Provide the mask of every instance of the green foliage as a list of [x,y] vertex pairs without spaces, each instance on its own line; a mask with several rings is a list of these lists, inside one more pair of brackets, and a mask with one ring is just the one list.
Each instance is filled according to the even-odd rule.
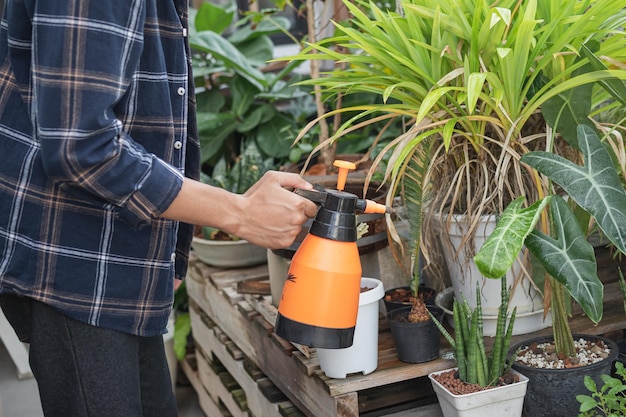
[[[492,278],[511,267],[517,254],[525,244],[538,259],[544,268],[581,306],[589,318],[597,324],[602,318],[603,296],[603,286],[597,275],[597,268],[594,250],[582,231],[575,215],[563,198],[555,194],[535,203],[526,209],[521,209],[522,197],[509,205],[504,212],[494,231],[474,259],[482,274]],[[552,153],[536,151],[523,155],[522,160],[559,185],[570,198],[570,202],[591,215],[605,235],[623,254],[626,247],[626,193],[609,152],[592,129],[581,124],[578,128],[578,146],[584,155],[584,165],[580,166]],[[555,305],[560,309],[553,314],[555,340],[564,340],[556,333],[564,330],[570,335],[565,312],[560,304]],[[534,229],[546,203],[550,204],[550,234]],[[554,302],[562,303],[560,295]]]
[[241,146],[246,146],[239,153],[239,155],[234,163],[227,162],[226,158],[222,157],[213,168],[211,176],[205,174],[201,174],[201,181],[210,185],[216,186],[238,194],[243,194],[267,172],[274,167],[272,158],[264,158],[255,141],[251,141]]
[[626,413],[626,371],[623,364],[618,361],[615,364],[617,378],[605,374],[601,376],[603,384],[599,390],[593,378],[585,376],[584,383],[591,395],[577,395],[576,398],[580,404],[580,412],[579,417],[593,417],[597,416],[612,417],[624,416]]
[[[607,71],[605,58],[612,57],[618,62],[624,58],[623,34],[616,30],[623,24],[624,8],[612,0],[578,1],[527,1],[507,0],[494,5],[486,0],[441,1],[411,0],[402,3],[402,15],[365,0],[343,2],[355,18],[338,28],[335,36],[315,43],[289,60],[332,60],[348,64],[319,78],[306,81],[309,85],[319,85],[329,94],[373,92],[383,98],[383,104],[361,108],[359,117],[346,122],[344,129],[375,112],[415,117],[415,122],[432,121],[423,128],[440,137],[448,147],[453,137],[462,137],[480,147],[491,123],[515,139],[534,112],[547,103],[553,127],[563,126],[588,114],[591,104],[589,91],[595,83],[615,84],[614,91],[624,91],[625,71]],[[415,146],[421,138],[417,137],[410,143],[397,146]],[[571,53],[583,49],[585,54]]]
[[178,360],[181,361],[184,359],[186,352],[188,341],[188,336],[191,331],[191,327],[190,312],[181,312],[177,313],[175,322],[174,331],[174,351]]
[[[298,134],[301,124],[316,110],[308,88],[289,85],[304,78],[292,72],[299,63],[291,63],[275,71],[267,71],[267,62],[272,59],[274,46],[269,35],[288,32],[289,26],[288,20],[273,13],[251,14],[234,24],[236,10],[233,2],[221,7],[205,1],[195,15],[195,27],[190,34],[197,100],[197,118],[202,151],[203,170],[207,171],[223,157],[228,165],[237,158],[239,147],[253,141],[266,158],[271,158],[276,168],[299,154],[292,152],[293,138]],[[303,153],[308,148],[304,142]]]
[[417,298],[420,281],[420,266],[419,259],[422,248],[422,243],[421,239],[423,219],[423,208],[428,200],[428,188],[425,183],[428,160],[430,153],[425,148],[421,152],[417,152],[413,154],[412,158],[408,159],[402,176],[404,189],[403,190],[407,211],[412,214],[409,216],[410,236],[413,264],[412,278],[409,286],[414,296]]
[[188,338],[191,331],[191,326],[189,310],[189,300],[185,281],[183,281],[176,290],[174,294],[173,312],[175,316],[174,329],[174,351],[178,360],[183,360],[186,353]]
[[453,348],[457,362],[459,377],[461,381],[468,383],[475,383],[484,387],[496,385],[500,377],[511,369],[506,360],[510,344],[516,313],[516,308],[514,308],[507,323],[509,300],[510,293],[506,285],[506,279],[502,278],[501,303],[499,309],[493,348],[488,356],[485,348],[483,334],[483,318],[481,304],[480,287],[476,288],[477,307],[472,311],[466,300],[454,300],[453,310],[455,337],[452,337],[442,324],[431,314],[432,319]]

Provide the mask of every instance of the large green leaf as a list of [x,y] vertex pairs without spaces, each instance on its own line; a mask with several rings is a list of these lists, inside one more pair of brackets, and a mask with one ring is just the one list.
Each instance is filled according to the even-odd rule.
[[[297,133],[297,127],[291,118],[279,112],[275,112],[273,117],[269,120],[259,125],[256,132],[256,140],[260,149],[267,155],[279,158],[285,157],[289,154],[293,139]],[[266,115],[270,113],[265,111]]]
[[536,229],[527,237],[525,242],[530,251],[539,259],[547,272],[565,286],[569,293],[581,306],[583,310],[593,322],[597,323],[602,319],[603,297],[603,286],[597,275],[597,266],[593,247],[586,239],[573,213],[561,196],[554,195],[550,204],[554,239]]
[[230,26],[237,11],[236,8],[235,3],[231,3],[225,6],[219,6],[210,2],[203,2],[197,12],[194,21],[196,31],[202,31],[209,30],[221,34]]
[[534,168],[562,187],[575,202],[592,215],[603,232],[620,251],[626,254],[626,194],[616,170],[609,152],[592,129],[586,126],[578,126],[578,144],[584,155],[584,166],[579,166],[564,158],[548,152],[539,151],[531,152],[523,156],[521,160]]
[[197,33],[194,37],[190,38],[190,46],[194,49],[209,53],[223,61],[230,67],[253,84],[260,90],[267,88],[267,82],[263,73],[251,65],[243,54],[231,43],[218,34],[211,31],[203,31]]
[[481,274],[488,278],[497,279],[502,277],[510,269],[521,250],[527,237],[534,229],[542,211],[549,202],[551,197],[545,198],[526,208],[521,207],[526,198],[522,196],[511,202],[504,211],[499,219],[496,227],[475,256],[474,260]]
[[273,16],[271,17],[267,17],[255,24],[250,24],[243,26],[241,26],[235,31],[228,38],[232,43],[237,44],[248,41],[248,40],[260,37],[266,37],[270,35],[288,31],[290,29],[291,23],[285,16]]
[[237,122],[235,117],[231,112],[211,113],[198,112],[197,117],[198,131],[201,144],[201,160],[203,163],[216,156],[230,134],[234,132],[237,126]]

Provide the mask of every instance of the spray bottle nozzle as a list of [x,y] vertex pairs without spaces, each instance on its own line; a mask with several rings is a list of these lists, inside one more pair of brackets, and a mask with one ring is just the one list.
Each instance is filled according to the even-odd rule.
[[[381,214],[392,213],[395,211],[390,207],[380,204],[368,199],[356,199],[356,210],[365,213],[372,213]],[[317,204],[322,205],[326,202],[327,194],[326,190],[317,183],[312,190],[295,189],[295,193],[312,201]]]
[[364,213],[386,214],[388,213],[390,214],[394,212],[393,208],[375,202],[371,200],[365,199],[357,199],[356,205],[356,209]]

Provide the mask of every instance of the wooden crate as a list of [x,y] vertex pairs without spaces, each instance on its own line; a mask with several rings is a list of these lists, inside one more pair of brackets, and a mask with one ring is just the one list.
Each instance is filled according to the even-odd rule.
[[[333,379],[326,377],[320,368],[315,349],[294,345],[277,336],[273,331],[276,310],[269,297],[237,293],[237,283],[248,280],[267,280],[267,266],[238,270],[216,270],[192,258],[188,277],[200,285],[191,288],[196,293],[190,293],[191,300],[198,300],[196,306],[205,305],[205,328],[199,332],[205,332],[211,323],[218,327],[230,341],[266,375],[303,414],[314,417],[352,417],[399,407],[404,404],[431,403],[435,398],[426,374],[454,366],[454,360],[441,358],[424,364],[409,364],[398,361],[390,331],[384,319],[380,323],[379,346],[379,363],[376,371],[367,375],[353,374],[344,379]],[[197,321],[192,321],[192,329],[195,339],[208,339],[207,335],[197,334]]]
[[259,417],[271,417],[288,416],[299,417],[303,415],[267,377],[206,314],[192,297],[190,304],[190,311],[193,335],[196,348],[197,375],[200,382],[200,393],[204,398],[200,403],[207,416]]

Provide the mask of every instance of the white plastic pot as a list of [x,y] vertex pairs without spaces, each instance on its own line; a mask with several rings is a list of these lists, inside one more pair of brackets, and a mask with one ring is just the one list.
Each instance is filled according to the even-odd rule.
[[358,312],[353,345],[347,348],[339,349],[328,349],[318,348],[317,353],[321,368],[327,377],[341,379],[346,378],[347,374],[360,372],[365,375],[374,371],[378,364],[378,334],[379,312],[379,301],[384,295],[383,283],[377,279],[362,277],[361,282],[361,287],[367,287],[372,289],[360,293]]
[[513,384],[491,388],[486,390],[468,394],[460,395],[456,395],[449,392],[446,388],[433,378],[434,375],[450,371],[449,369],[429,374],[432,386],[436,394],[444,417],[484,417],[488,416],[507,417],[520,417],[522,414],[522,410],[528,382],[528,378],[516,371],[510,371],[519,375],[520,381]]

